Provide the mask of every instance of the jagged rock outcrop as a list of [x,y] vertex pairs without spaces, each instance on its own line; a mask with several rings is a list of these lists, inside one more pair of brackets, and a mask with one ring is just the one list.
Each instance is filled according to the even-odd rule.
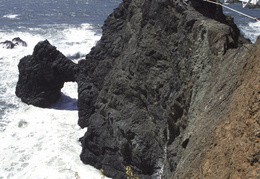
[[227,111],[232,94],[241,83],[241,69],[247,62],[248,49],[254,48],[250,46],[241,46],[239,31],[235,24],[223,15],[221,7],[201,0],[182,1],[160,0],[125,0],[108,18],[103,27],[103,35],[100,41],[79,65],[80,71],[78,80],[79,86],[79,125],[88,127],[86,134],[81,138],[82,146],[81,161],[103,170],[106,175],[113,178],[125,178],[125,167],[129,165],[140,178],[192,178],[195,171],[200,169],[205,151],[211,144],[215,127],[222,122],[222,117]]
[[[30,104],[46,106],[51,103],[49,99],[57,99],[64,81],[76,81],[78,85],[78,100],[79,118],[78,123],[82,128],[88,127],[87,133],[80,139],[82,145],[81,160],[85,163],[104,170],[104,174],[115,179],[126,178],[126,166],[130,166],[133,173],[144,179],[157,178],[240,178],[249,178],[257,175],[257,165],[259,165],[259,146],[255,145],[259,140],[259,55],[260,49],[259,44],[245,44],[246,40],[241,36],[236,25],[223,14],[221,7],[202,0],[124,0],[105,21],[102,38],[88,55],[76,65],[69,61],[46,41],[38,44],[35,48],[33,55],[23,58],[19,65],[20,75],[17,87],[17,94],[24,101]],[[250,154],[243,154],[249,148]],[[235,159],[237,152],[239,157]]]
[[8,49],[12,49],[16,46],[15,45],[12,41],[7,40],[3,42],[0,42],[0,43],[2,47],[3,48]]
[[41,42],[40,42],[35,46],[33,54],[25,57],[21,59],[18,66],[19,70],[19,79],[16,88],[16,95],[21,98],[22,101],[28,104],[31,104],[40,107],[49,107],[56,102],[60,98],[61,92],[64,82],[75,81],[77,75],[78,69],[77,65],[68,59],[46,40]]
[[16,44],[14,45],[16,46],[20,46],[27,47],[27,43],[19,37],[16,37],[12,39],[12,43]]
[[11,40],[13,41],[7,40],[4,42],[0,42],[0,43],[2,47],[2,48],[11,49],[15,48],[16,46],[20,46],[27,47],[27,43],[20,38],[18,37],[14,38]]

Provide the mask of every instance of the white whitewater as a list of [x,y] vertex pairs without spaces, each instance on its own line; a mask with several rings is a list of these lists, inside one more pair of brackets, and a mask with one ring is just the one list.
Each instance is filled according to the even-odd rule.
[[20,15],[17,14],[7,14],[2,17],[4,18],[15,19],[16,18]]
[[260,1],[258,0],[240,0],[238,1],[242,2],[242,6],[245,8],[253,8],[260,7]]
[[239,27],[242,33],[245,37],[249,39],[254,43],[255,43],[258,36],[260,36],[260,21],[256,22],[249,22],[247,26],[243,25],[239,25],[238,27]]
[[83,24],[80,26],[68,26],[67,29],[58,31],[50,28],[44,32],[40,29],[28,29],[32,32],[20,32],[0,33],[0,41],[4,41],[15,37],[19,37],[28,43],[28,47],[17,47],[14,49],[4,49],[0,48],[0,79],[1,83],[0,90],[0,99],[6,104],[1,104],[1,109],[3,113],[0,120],[0,138],[1,142],[0,149],[0,179],[28,179],[32,178],[37,179],[71,179],[79,177],[83,179],[100,179],[102,176],[98,170],[88,165],[83,164],[80,160],[79,155],[81,151],[81,147],[78,139],[84,135],[86,129],[81,130],[77,123],[78,118],[77,107],[77,83],[66,83],[62,90],[63,94],[60,101],[50,109],[44,109],[26,105],[19,100],[15,95],[15,88],[18,77],[18,70],[17,66],[21,58],[26,55],[32,54],[33,48],[38,41],[47,39],[63,53],[69,57],[82,52],[88,53],[90,49],[99,39],[101,35],[96,35],[89,24]]

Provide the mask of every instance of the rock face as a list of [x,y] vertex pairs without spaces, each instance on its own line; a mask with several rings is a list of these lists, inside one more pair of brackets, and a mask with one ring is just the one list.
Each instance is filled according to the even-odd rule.
[[[79,86],[79,125],[88,127],[86,134],[81,138],[82,148],[81,158],[83,162],[104,170],[104,174],[113,178],[126,178],[125,169],[127,165],[131,166],[133,172],[141,178],[192,178],[203,162],[205,154],[217,143],[213,143],[214,133],[218,125],[222,123],[229,107],[233,93],[241,84],[242,67],[248,63],[248,50],[257,51],[252,45],[241,46],[238,28],[223,15],[221,7],[201,0],[181,1],[159,0],[125,0],[107,19],[103,28],[103,35],[100,41],[79,65],[80,71],[78,80]],[[197,176],[208,176],[201,173]],[[214,156],[210,156],[213,161]]]
[[85,163],[104,170],[104,174],[115,179],[127,178],[126,166],[130,166],[133,173],[144,179],[157,178],[250,178],[257,177],[257,165],[259,165],[259,112],[259,74],[260,62],[259,55],[260,49],[259,44],[245,44],[246,40],[241,37],[235,24],[223,15],[221,7],[201,0],[191,0],[187,1],[175,0],[124,0],[107,19],[103,27],[103,35],[99,42],[84,59],[79,62],[78,66],[69,61],[46,41],[38,44],[35,48],[33,55],[23,58],[19,64],[20,76],[17,87],[17,94],[27,103],[42,106],[47,106],[57,100],[64,81],[76,81],[78,85],[78,100],[79,118],[78,123],[82,128],[89,127],[86,133],[80,140],[82,144],[81,160]]
[[21,98],[22,101],[28,104],[31,104],[40,107],[48,107],[59,99],[64,82],[71,81],[75,81],[76,76],[78,71],[78,66],[68,59],[62,54],[46,40],[38,43],[35,47],[33,54],[29,56],[27,56],[20,60],[20,62],[18,66],[19,70],[19,79],[16,88],[16,95]]
[[[218,119],[218,123],[213,127],[210,140],[207,137],[198,139],[196,142],[202,142],[201,151],[198,157],[193,161],[187,159],[190,163],[189,167],[183,166],[186,167],[185,171],[181,171],[182,167],[179,168],[175,176],[184,176],[187,178],[230,178],[234,179],[239,178],[260,178],[260,172],[259,168],[260,158],[260,81],[260,37],[256,45],[246,48],[241,48],[238,55],[244,50],[246,51],[247,55],[236,58],[236,62],[234,61],[229,69],[233,71],[229,71],[230,80],[234,80],[234,85],[228,97],[223,100],[220,109],[223,108],[223,112],[216,108],[212,110],[211,115],[216,117],[209,117],[209,119],[216,118]],[[225,91],[223,90],[219,91],[220,97],[224,95]],[[235,73],[233,65],[237,66]],[[195,154],[196,152],[189,150],[187,153],[191,152]],[[201,164],[198,166],[195,164]]]

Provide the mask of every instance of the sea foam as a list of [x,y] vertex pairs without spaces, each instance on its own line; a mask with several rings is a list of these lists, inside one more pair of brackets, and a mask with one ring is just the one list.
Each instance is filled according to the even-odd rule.
[[[0,32],[0,41],[2,41],[18,37],[27,42],[28,46],[24,47],[18,46],[14,49],[0,49],[1,56],[0,61],[0,79],[1,83],[0,90],[0,96],[1,100],[0,107],[1,111],[0,120],[0,138],[1,142],[0,149],[0,159],[1,163],[0,172],[0,179],[34,178],[41,179],[70,179],[75,178],[100,179],[102,176],[98,170],[88,165],[83,164],[80,160],[81,147],[78,139],[83,136],[87,129],[81,129],[77,124],[78,117],[77,106],[77,84],[71,82],[64,85],[61,99],[49,109],[44,109],[24,104],[15,95],[15,89],[18,78],[18,70],[17,66],[21,58],[26,55],[32,54],[34,46],[40,41],[47,39],[63,53],[68,56],[79,52],[85,55],[90,49],[100,39],[100,34],[95,33],[88,24],[83,24],[79,26],[70,26],[66,29],[53,26],[44,29],[38,28],[32,28],[25,32],[21,26],[21,31],[4,32]],[[75,62],[80,59],[74,59]]]
[[239,25],[239,27],[243,35],[247,38],[252,42],[255,43],[257,38],[260,34],[260,21],[256,22],[249,22],[248,25]]
[[4,18],[15,19],[19,17],[19,15],[17,14],[7,14],[3,16]]

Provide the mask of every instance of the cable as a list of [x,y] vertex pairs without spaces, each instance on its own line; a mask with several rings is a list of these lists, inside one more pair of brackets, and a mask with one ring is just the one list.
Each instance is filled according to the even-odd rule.
[[220,5],[226,8],[238,13],[252,19],[256,21],[260,22],[260,20],[257,18],[250,16],[239,11],[229,7],[219,2],[215,2],[210,0],[202,0],[204,1],[215,4]]

